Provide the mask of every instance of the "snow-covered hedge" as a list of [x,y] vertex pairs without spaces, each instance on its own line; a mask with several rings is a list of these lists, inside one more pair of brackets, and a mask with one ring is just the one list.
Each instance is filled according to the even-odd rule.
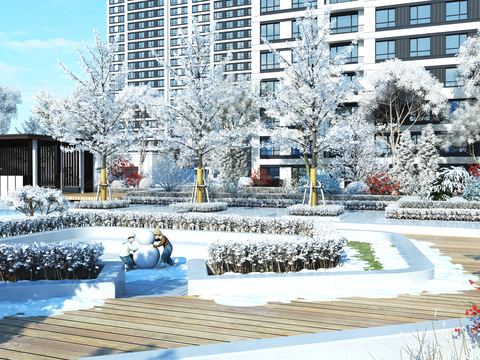
[[[457,221],[480,221],[480,209],[462,208],[460,204],[469,204],[462,202],[434,202],[444,204],[445,208],[435,207],[426,207],[432,204],[426,204],[421,208],[415,208],[401,207],[399,202],[386,206],[385,213],[386,218],[393,219],[425,220]],[[449,209],[447,204],[457,204],[458,207],[450,207]]]
[[107,209],[122,208],[129,207],[130,203],[129,201],[125,200],[117,200],[97,201],[85,200],[83,201],[79,201],[74,203],[74,207],[78,209]]
[[45,231],[67,228],[98,226],[115,226],[161,228],[172,229],[243,232],[302,235],[321,239],[325,236],[324,232],[333,227],[330,221],[322,221],[317,219],[293,218],[249,217],[234,215],[208,214],[142,212],[101,210],[91,211],[73,211],[62,214],[0,221],[0,236],[7,237]]
[[186,202],[182,203],[178,203],[172,204],[171,203],[170,208],[176,210],[186,210],[190,212],[216,212],[220,211],[227,210],[227,203],[217,202],[197,203],[193,203]]
[[413,209],[473,209],[480,210],[480,201],[466,201],[461,198],[463,201],[434,201],[422,200],[417,197],[406,197],[397,202],[400,208]]
[[305,269],[316,270],[320,268],[331,268],[341,264],[341,255],[346,241],[333,227],[323,228],[322,237],[302,237],[294,240],[290,238],[283,237],[243,240],[219,240],[208,243],[209,258],[207,263],[215,275],[219,275],[227,272],[231,272],[244,274],[252,272],[295,272]]
[[[26,244],[18,243],[14,244],[0,243],[0,281],[11,281],[49,279],[47,280],[78,279],[88,279],[97,277],[98,268],[97,265],[104,250],[102,243],[62,243],[48,244],[42,243]],[[33,218],[33,223],[38,218]]]
[[332,205],[322,206],[320,205],[318,206],[298,205],[294,205],[287,208],[287,215],[314,216],[336,216],[344,213],[344,207],[340,205]]
[[[274,208],[284,208],[301,203],[303,199],[263,199],[241,198],[221,198],[219,199],[209,199],[213,202],[221,202],[225,203],[230,207],[251,207]],[[392,202],[380,200],[376,201],[368,200],[353,200],[349,201],[341,200],[326,200],[326,205],[340,205],[349,210],[383,210]],[[182,202],[186,202],[190,201],[190,197],[177,198],[171,197],[138,197],[130,196],[124,198],[134,204],[167,205]],[[351,197],[342,197],[338,199],[347,199]],[[391,199],[395,201],[397,199]]]

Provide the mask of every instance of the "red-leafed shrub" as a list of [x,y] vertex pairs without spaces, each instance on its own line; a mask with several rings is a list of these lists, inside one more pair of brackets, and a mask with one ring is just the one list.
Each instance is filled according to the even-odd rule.
[[480,164],[471,162],[469,162],[469,166],[468,171],[469,174],[476,179],[479,179],[480,177]]
[[273,180],[268,174],[266,170],[260,168],[256,168],[252,173],[251,176],[251,181],[252,179],[253,186],[268,186],[272,184]]
[[137,169],[132,162],[120,158],[108,168],[107,177],[110,182],[117,180],[124,180],[127,186],[139,187],[137,186],[142,178],[142,176],[138,174]]
[[388,175],[386,171],[379,173],[375,173],[367,176],[366,181],[372,195],[397,195],[399,190],[400,185],[400,181],[395,181],[394,176],[392,175]]

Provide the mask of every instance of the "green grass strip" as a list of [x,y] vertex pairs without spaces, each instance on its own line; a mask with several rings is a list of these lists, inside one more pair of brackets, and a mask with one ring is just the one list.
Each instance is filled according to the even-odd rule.
[[370,243],[357,241],[347,241],[347,246],[351,247],[359,252],[360,254],[352,256],[367,262],[369,266],[363,269],[367,271],[376,270],[383,270],[383,266],[375,259],[375,254],[372,248]]

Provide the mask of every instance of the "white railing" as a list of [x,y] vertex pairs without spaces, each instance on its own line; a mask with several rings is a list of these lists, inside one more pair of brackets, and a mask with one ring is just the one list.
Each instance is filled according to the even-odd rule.
[[12,191],[16,189],[24,186],[24,176],[2,175],[0,175],[0,197],[5,197],[9,191]]

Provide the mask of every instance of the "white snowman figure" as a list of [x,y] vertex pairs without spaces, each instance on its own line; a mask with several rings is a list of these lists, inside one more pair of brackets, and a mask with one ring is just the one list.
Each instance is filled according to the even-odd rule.
[[140,245],[138,249],[133,256],[135,264],[140,268],[145,269],[149,268],[153,268],[158,262],[160,257],[160,253],[158,249],[150,245],[154,243],[155,238],[153,232],[147,229],[148,230],[143,230],[137,235],[136,240]]

